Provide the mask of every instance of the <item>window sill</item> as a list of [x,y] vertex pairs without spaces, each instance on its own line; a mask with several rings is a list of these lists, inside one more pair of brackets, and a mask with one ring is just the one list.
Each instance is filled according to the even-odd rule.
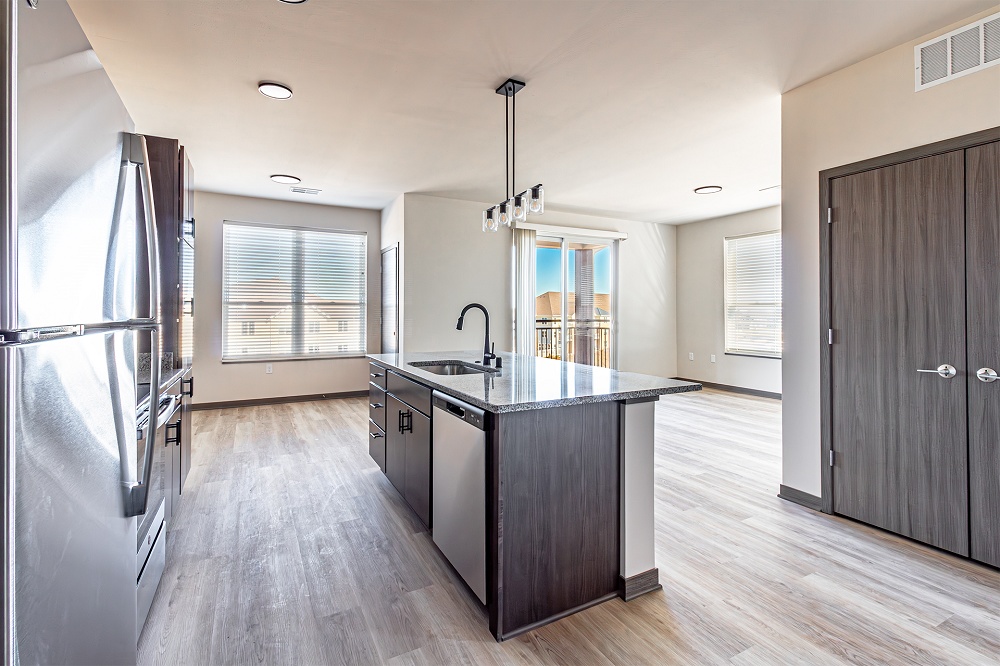
[[366,358],[368,352],[361,352],[359,353],[337,355],[309,355],[290,357],[285,356],[273,357],[233,358],[224,358],[220,360],[222,364],[266,363],[295,362],[324,360],[361,359]]
[[723,355],[730,356],[756,358],[776,360],[780,360],[783,358],[779,355],[775,356],[774,355],[760,354],[741,352],[732,352],[726,351]]

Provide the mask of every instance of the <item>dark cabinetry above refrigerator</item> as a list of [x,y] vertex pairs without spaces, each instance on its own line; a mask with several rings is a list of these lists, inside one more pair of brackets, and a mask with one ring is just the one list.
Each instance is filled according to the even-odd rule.
[[174,368],[191,368],[193,356],[193,329],[195,308],[194,293],[194,272],[195,224],[193,213],[193,168],[185,148],[175,139],[146,135],[159,234],[161,307],[161,316],[164,354],[172,354]]

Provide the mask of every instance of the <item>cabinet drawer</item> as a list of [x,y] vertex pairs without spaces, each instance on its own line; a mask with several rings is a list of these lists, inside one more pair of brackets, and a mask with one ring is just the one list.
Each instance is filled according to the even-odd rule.
[[386,424],[386,395],[384,390],[379,386],[369,383],[369,410],[370,420],[381,428],[384,432]]
[[386,382],[386,378],[388,371],[384,368],[373,363],[369,363],[369,378],[370,382],[380,387],[384,390],[387,386]]
[[428,416],[431,416],[431,403],[432,393],[431,389],[401,376],[393,372],[388,372],[388,380],[387,391],[412,407]]
[[383,472],[385,471],[386,438],[383,430],[376,424],[371,421],[369,423],[369,454]]

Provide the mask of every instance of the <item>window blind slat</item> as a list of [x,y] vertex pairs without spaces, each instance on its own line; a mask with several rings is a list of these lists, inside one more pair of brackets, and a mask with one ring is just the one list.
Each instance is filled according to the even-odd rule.
[[223,308],[223,360],[306,358],[314,356],[360,355],[366,352],[367,239],[365,235],[344,232],[259,226],[224,222]]
[[782,349],[781,294],[781,247],[780,232],[769,233],[725,239],[725,283],[726,351],[731,353],[780,358]]

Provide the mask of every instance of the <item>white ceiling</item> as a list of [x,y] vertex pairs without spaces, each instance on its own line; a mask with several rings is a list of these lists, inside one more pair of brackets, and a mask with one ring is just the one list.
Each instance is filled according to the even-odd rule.
[[[270,0],[70,0],[75,11],[141,132],[179,138],[193,157],[199,190],[380,209],[403,191],[482,201],[503,199],[503,98],[493,90],[510,75],[528,83],[518,96],[518,188],[544,182],[547,207],[657,222],[679,223],[777,204],[780,179],[780,93],[995,5],[994,0],[865,0],[529,1],[311,1],[296,6]],[[289,173],[301,176],[303,186],[323,189],[319,196],[297,195],[267,179],[271,173]],[[266,99],[255,90],[258,80],[284,81],[294,89],[294,98],[283,102]],[[713,183],[725,187],[720,195],[695,195],[692,188]]]

